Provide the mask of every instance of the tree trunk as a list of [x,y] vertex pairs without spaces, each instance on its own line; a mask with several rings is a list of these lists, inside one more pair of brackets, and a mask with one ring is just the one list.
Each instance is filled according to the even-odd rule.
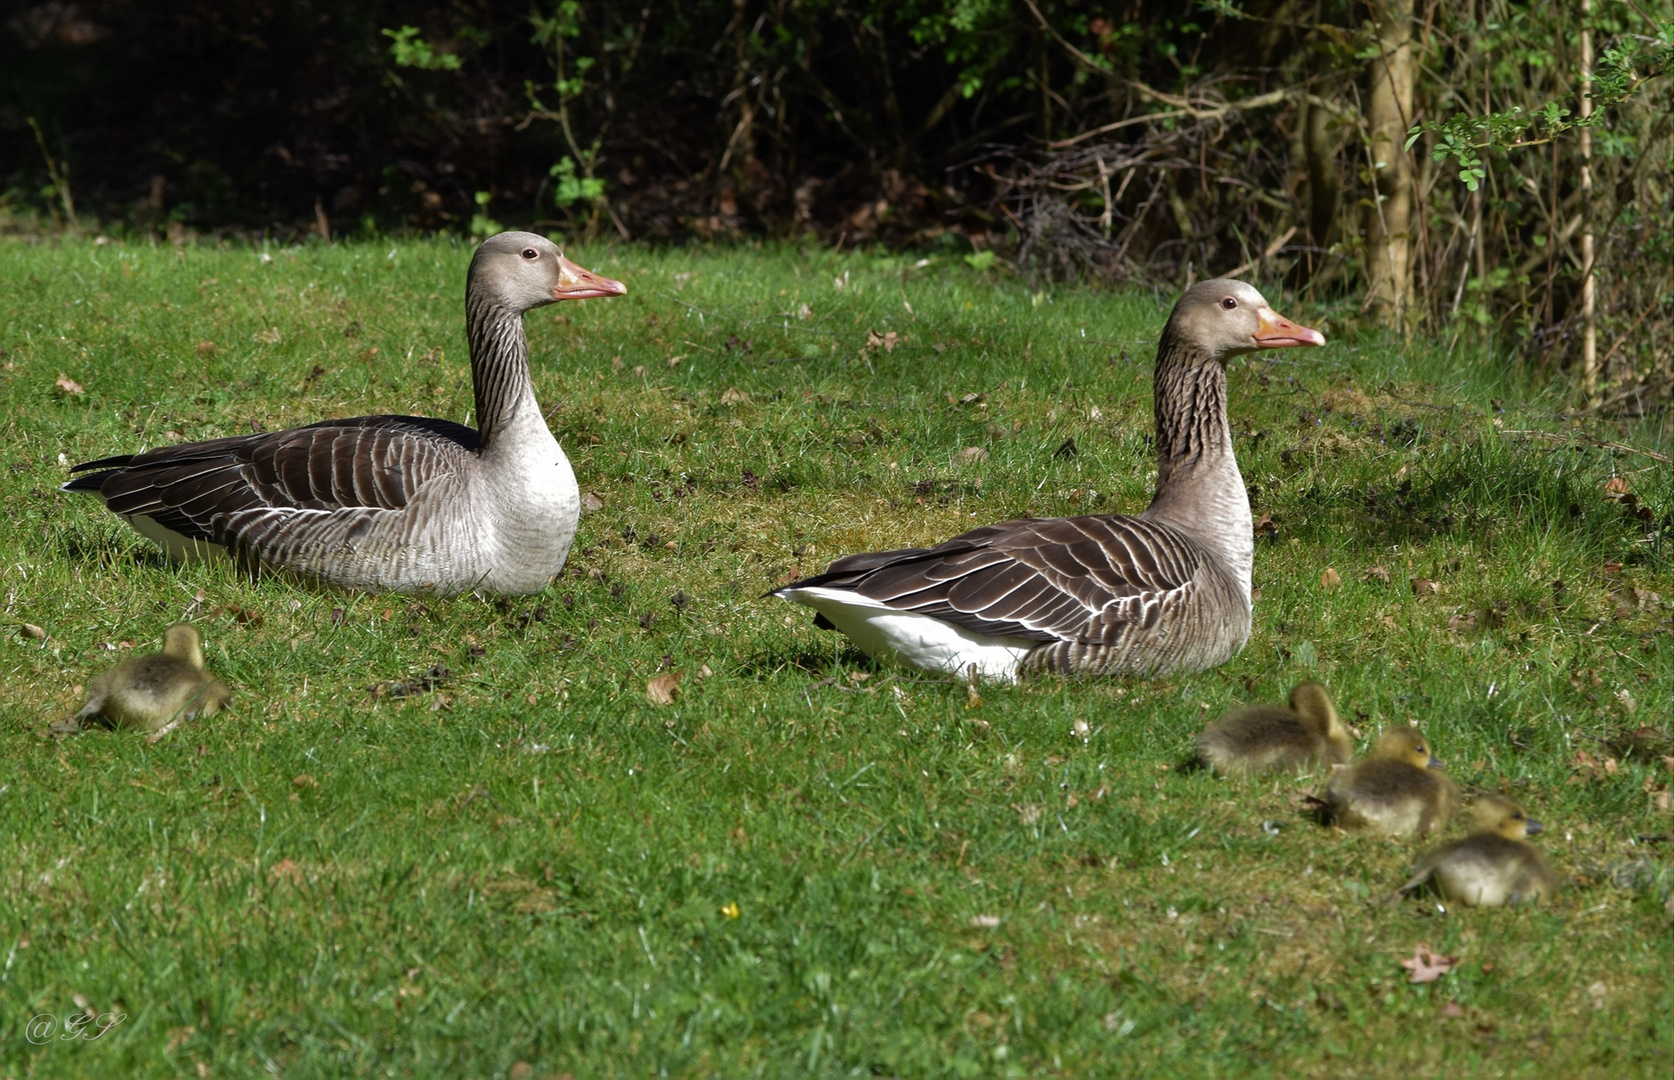
[[[1580,184],[1582,199],[1583,232],[1581,237],[1583,330],[1582,389],[1590,403],[1597,403],[1599,376],[1597,352],[1595,242],[1593,220],[1593,191],[1591,129],[1584,126],[1580,132],[1580,155],[1582,160]],[[1582,119],[1588,119],[1593,111],[1591,99],[1593,55],[1590,21],[1592,6],[1590,0],[1581,0],[1582,27],[1580,36],[1582,83],[1579,112]]]
[[1329,114],[1325,108],[1305,105],[1304,139],[1309,185],[1309,233],[1311,246],[1323,251],[1331,245],[1339,207],[1340,183],[1336,158],[1327,129]]
[[1402,150],[1413,115],[1413,0],[1374,0],[1372,14],[1380,55],[1371,60],[1370,94],[1366,114],[1370,161],[1373,170],[1376,200],[1365,212],[1366,257],[1368,273],[1368,306],[1381,324],[1403,331],[1407,329],[1412,277],[1411,256],[1411,224],[1413,204],[1413,174],[1410,156]]

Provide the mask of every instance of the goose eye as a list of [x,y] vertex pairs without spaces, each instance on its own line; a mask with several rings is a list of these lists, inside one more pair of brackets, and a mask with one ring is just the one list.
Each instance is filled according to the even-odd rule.
[[1232,297],[1226,297],[1221,302],[1222,309],[1233,310],[1238,306],[1236,299]]
[[534,248],[526,248],[520,253],[524,259],[533,261],[539,257],[539,253]]

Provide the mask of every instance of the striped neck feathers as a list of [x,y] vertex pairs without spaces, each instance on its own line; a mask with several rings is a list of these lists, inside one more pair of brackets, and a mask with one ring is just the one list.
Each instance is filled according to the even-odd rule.
[[1253,533],[1248,498],[1234,455],[1227,415],[1227,385],[1224,364],[1174,339],[1166,332],[1159,348],[1155,376],[1155,414],[1158,461],[1157,489],[1145,516],[1182,527],[1207,546],[1215,548],[1248,587],[1253,551]]
[[1157,453],[1159,458],[1158,491],[1200,478],[1203,473],[1224,469],[1228,462],[1236,470],[1227,418],[1225,366],[1187,346],[1166,342],[1159,349],[1155,375],[1154,402]]
[[467,295],[467,333],[470,349],[473,386],[480,450],[487,451],[500,436],[527,412],[539,417],[530,375],[528,346],[521,313],[484,298]]

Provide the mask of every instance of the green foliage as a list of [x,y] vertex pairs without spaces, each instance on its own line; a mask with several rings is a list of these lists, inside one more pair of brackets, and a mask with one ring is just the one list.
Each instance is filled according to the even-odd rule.
[[397,30],[384,29],[380,32],[392,41],[388,51],[398,66],[434,70],[459,70],[462,62],[458,55],[451,53],[438,53],[429,42],[419,36],[420,32],[416,27],[404,25]]
[[488,208],[491,198],[491,193],[487,191],[477,191],[473,197],[477,210],[471,219],[470,232],[475,238],[483,238],[504,231],[504,226],[490,217],[488,213]]
[[605,189],[604,181],[593,177],[577,176],[574,159],[566,155],[550,169],[550,174],[556,181],[554,192],[554,204],[563,210],[578,202],[590,202],[601,197]]
[[[1479,115],[1457,114],[1410,128],[1404,149],[1410,150],[1427,131],[1437,138],[1431,154],[1436,162],[1455,161],[1459,179],[1470,191],[1476,191],[1485,176],[1483,152],[1498,153],[1548,143],[1569,131],[1602,126],[1608,122],[1607,110],[1638,95],[1649,80],[1667,74],[1674,63],[1674,21],[1659,24],[1655,40],[1634,45],[1618,44],[1606,49],[1593,72],[1592,111],[1587,118],[1554,99],[1533,111],[1516,106]],[[1581,82],[1579,73],[1572,74],[1573,82]]]

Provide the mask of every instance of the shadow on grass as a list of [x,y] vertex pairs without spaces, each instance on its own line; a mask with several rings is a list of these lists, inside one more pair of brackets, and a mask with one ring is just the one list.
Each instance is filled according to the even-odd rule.
[[[1630,514],[1602,496],[1602,485],[1611,468],[1606,458],[1582,458],[1573,447],[1560,450],[1523,449],[1479,441],[1456,445],[1451,452],[1409,476],[1388,482],[1310,490],[1307,497],[1318,508],[1347,516],[1360,541],[1374,545],[1426,543],[1445,535],[1483,536],[1495,529],[1526,522],[1562,528],[1595,544],[1607,544],[1637,524]],[[1329,526],[1333,531],[1342,523],[1340,519]]]
[[879,671],[881,667],[842,637],[835,635],[822,644],[796,646],[789,648],[758,648],[741,659],[737,672],[746,677],[763,680],[789,669],[815,677],[827,677],[835,667]]
[[49,548],[72,564],[81,565],[94,564],[107,569],[127,562],[136,567],[161,570],[170,568],[172,564],[160,549],[151,543],[137,544],[117,531],[107,530],[91,533],[75,528],[58,530]]

